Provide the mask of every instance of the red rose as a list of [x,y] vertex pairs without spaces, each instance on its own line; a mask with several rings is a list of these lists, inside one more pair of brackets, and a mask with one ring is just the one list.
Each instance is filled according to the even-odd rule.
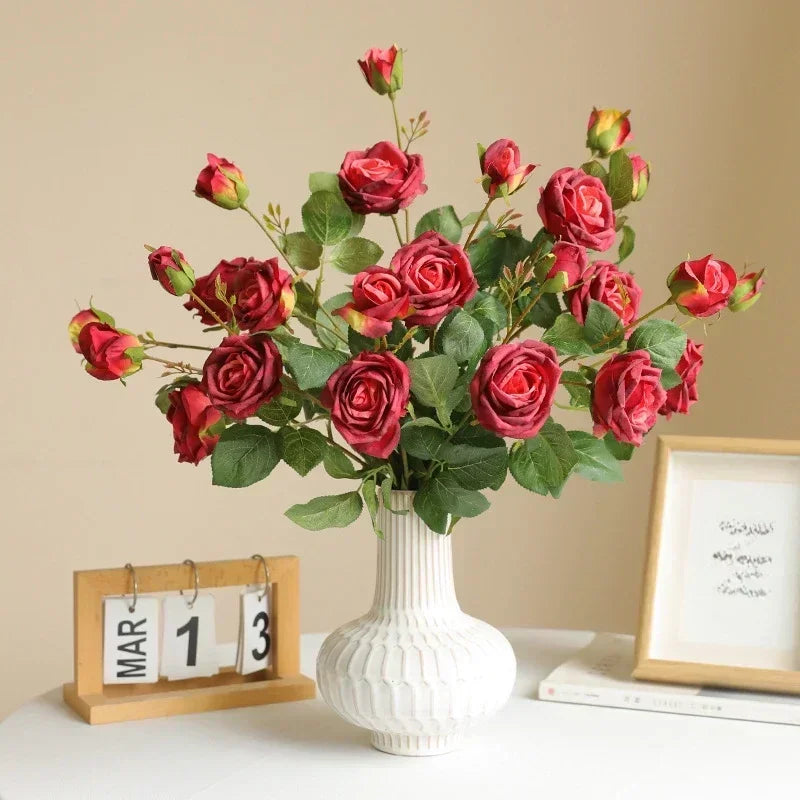
[[367,337],[376,338],[387,335],[391,330],[393,320],[403,318],[407,314],[409,307],[409,295],[408,290],[399,277],[391,270],[378,266],[371,266],[356,275],[353,285],[353,302],[332,312],[340,316],[357,332]]
[[595,261],[583,272],[581,285],[566,293],[565,297],[573,315],[583,324],[585,320],[591,300],[598,300],[613,310],[624,325],[630,324],[637,316],[642,295],[642,289],[636,284],[633,274],[619,270],[617,266],[607,261]]
[[415,197],[427,191],[427,186],[423,183],[425,175],[421,156],[417,154],[406,154],[391,142],[382,141],[363,151],[351,151],[346,154],[338,174],[340,189],[345,200],[352,211],[361,214],[377,213],[390,215],[409,205]]
[[519,148],[513,140],[507,139],[500,139],[491,144],[485,151],[481,152],[482,148],[479,144],[480,165],[483,176],[483,186],[488,195],[493,198],[504,185],[506,194],[511,194],[523,186],[526,178],[536,167],[532,164],[521,165]]
[[155,280],[157,280],[166,291],[173,295],[183,295],[191,291],[195,284],[195,275],[190,265],[186,262],[183,253],[165,245],[149,253],[148,260],[151,276]]
[[561,374],[556,352],[552,347],[540,341],[527,340],[522,342],[497,345],[488,350],[470,384],[472,407],[478,420],[483,427],[502,436],[521,439],[535,436],[549,417]]
[[99,380],[114,380],[123,378],[141,369],[142,354],[140,341],[135,335],[119,330],[108,324],[99,322],[89,322],[81,328],[78,338],[80,351],[87,362],[85,368],[88,373]]
[[212,428],[223,419],[221,412],[212,406],[202,387],[192,382],[168,394],[170,404],[165,418],[173,425],[174,451],[178,456],[179,462],[189,462],[196,465],[213,451],[219,438],[219,433],[212,433]]
[[369,49],[358,63],[369,86],[380,95],[397,92],[402,87],[403,75],[403,64],[402,51],[398,49],[396,45],[392,45],[389,49],[383,50],[376,48]]
[[592,396],[591,414],[594,421],[594,436],[601,437],[609,430],[619,442],[640,446],[644,436],[655,424],[658,412],[665,400],[666,393],[660,382],[661,369],[652,366],[648,351],[639,350],[613,356],[601,367],[596,376]]
[[249,194],[249,189],[246,184],[242,171],[233,163],[208,152],[207,156],[208,164],[198,175],[195,190],[195,194],[223,208],[230,210],[240,208],[245,202]]
[[81,349],[79,345],[79,335],[84,326],[92,322],[100,322],[101,320],[93,310],[89,309],[85,309],[80,311],[72,317],[68,325],[68,332],[73,348],[76,352],[80,353]]
[[673,413],[687,414],[690,406],[698,400],[697,379],[703,363],[702,353],[704,345],[689,339],[684,352],[675,368],[681,379],[681,383],[666,391],[666,400],[658,412],[670,419]]
[[407,366],[394,355],[387,352],[362,352],[335,371],[329,379],[321,394],[321,403],[330,410],[332,422],[344,439],[360,452],[380,458],[387,458],[397,445],[400,437],[400,419],[405,415],[410,393],[410,376]]
[[203,367],[202,385],[214,407],[234,419],[242,420],[254,414],[259,407],[279,394],[282,388],[280,381],[283,369],[282,359],[273,341],[265,336],[232,335],[227,337],[210,353]]
[[678,265],[668,278],[667,284],[675,303],[682,312],[695,317],[706,317],[712,315],[726,306],[731,295],[737,284],[737,276],[730,264],[715,259],[710,254],[703,258],[692,261],[687,260]]
[[553,235],[594,250],[605,251],[613,245],[615,238],[615,218],[610,198],[602,182],[578,169],[567,167],[556,171],[543,189],[537,209],[546,230]]
[[551,252],[555,256],[555,260],[545,279],[555,278],[561,271],[566,274],[566,287],[571,286],[578,281],[587,268],[588,260],[585,248],[571,243],[559,241],[555,243]]
[[407,287],[413,312],[406,320],[408,325],[435,326],[455,307],[461,307],[475,295],[478,287],[469,261],[463,249],[458,245],[450,242],[435,231],[427,231],[397,251],[391,261],[391,266]]

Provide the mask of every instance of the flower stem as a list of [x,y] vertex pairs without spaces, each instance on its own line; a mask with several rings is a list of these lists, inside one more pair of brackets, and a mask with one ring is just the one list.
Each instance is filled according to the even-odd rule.
[[347,340],[338,330],[310,317],[299,310],[295,309],[293,312],[293,316],[317,327],[324,329],[332,335],[341,340],[344,344],[348,344]]
[[407,454],[404,448],[401,445],[400,450],[403,467],[402,488],[408,489],[410,473],[409,468]]
[[151,360],[186,373],[191,373],[202,374],[202,370],[198,369],[190,364],[183,362],[175,362],[145,354],[143,357],[146,360]]
[[480,213],[463,246],[465,251],[472,241],[480,224],[488,211],[489,208],[495,198],[490,197]]
[[231,335],[235,332],[229,324],[223,321],[221,317],[212,309],[208,305],[208,304],[193,291],[189,291],[189,296],[199,305],[220,325]]
[[541,298],[543,296],[543,292],[539,291],[534,297],[518,318],[516,323],[511,327],[503,341],[503,345],[507,343],[516,336],[520,334],[524,329],[524,320]]
[[399,243],[401,247],[404,245],[399,225],[395,215],[391,215],[391,219],[393,223]]
[[629,325],[625,326],[625,332],[637,326],[660,311],[672,304],[674,302],[671,296],[666,301],[652,309],[644,315],[633,321]]
[[411,238],[410,235],[410,228],[409,213],[408,208],[404,209],[405,225],[406,242],[409,242]]
[[173,349],[191,349],[205,351],[211,351],[215,348],[197,345],[166,342],[153,339],[146,336],[140,335],[138,337],[143,344],[152,347],[163,347]]
[[296,276],[299,274],[297,269],[291,264],[284,250],[279,245],[277,241],[261,219],[246,205],[242,204],[240,207],[251,217],[262,230],[285,261],[291,270]]
[[401,134],[399,121],[398,117],[394,92],[389,92],[388,96],[390,100],[392,108],[397,142],[398,147],[402,150],[403,148],[401,141]]

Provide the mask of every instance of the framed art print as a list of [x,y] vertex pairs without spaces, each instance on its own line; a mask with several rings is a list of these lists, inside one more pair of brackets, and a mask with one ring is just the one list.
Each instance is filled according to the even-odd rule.
[[800,694],[800,441],[792,441],[666,436],[659,439],[651,509],[650,531],[634,677],[649,680],[795,693]]

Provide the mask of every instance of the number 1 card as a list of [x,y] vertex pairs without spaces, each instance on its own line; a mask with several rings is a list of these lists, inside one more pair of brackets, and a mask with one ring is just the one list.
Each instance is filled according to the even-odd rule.
[[161,674],[169,680],[175,680],[216,675],[219,671],[216,640],[215,601],[212,594],[199,594],[191,607],[185,596],[167,596],[163,602],[163,628]]

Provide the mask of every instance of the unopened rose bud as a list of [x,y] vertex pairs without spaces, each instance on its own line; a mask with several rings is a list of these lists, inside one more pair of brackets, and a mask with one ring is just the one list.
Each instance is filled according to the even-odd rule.
[[101,321],[97,314],[91,309],[83,309],[73,316],[68,325],[68,333],[74,350],[79,353],[82,352],[78,343],[80,333],[84,326],[92,322],[99,322]]
[[594,108],[589,119],[587,129],[587,145],[594,154],[605,157],[622,148],[631,137],[631,127],[628,117],[629,111],[622,112],[616,109],[600,109]]
[[731,311],[736,312],[747,310],[759,299],[764,283],[763,275],[764,271],[763,269],[758,272],[754,272],[743,275],[737,282],[736,286],[732,293],[728,302],[728,307]]
[[78,339],[79,349],[86,361],[85,369],[91,375],[100,380],[114,380],[124,378],[141,369],[141,363],[144,355],[141,343],[136,336],[126,331],[119,330],[106,322],[89,322],[82,327]]
[[223,208],[230,210],[240,208],[246,201],[249,195],[249,191],[243,174],[237,166],[228,160],[210,153],[207,154],[208,164],[198,175],[195,190],[195,194]]
[[498,193],[505,195],[510,195],[522,187],[529,174],[536,168],[534,164],[521,164],[520,153],[518,146],[512,139],[500,139],[491,144],[488,148],[484,149],[482,145],[478,145],[480,167],[483,175],[482,184],[484,189],[490,197],[494,197]]
[[376,48],[369,49],[358,63],[369,86],[380,95],[393,94],[402,88],[403,78],[403,51],[398,49],[396,45],[392,45],[389,49],[383,50]]
[[667,284],[675,304],[683,313],[699,318],[711,316],[726,306],[737,283],[735,271],[728,263],[716,259],[710,254],[704,258],[684,261],[676,267],[667,279]]
[[195,287],[195,275],[193,270],[187,262],[181,252],[168,246],[162,246],[150,253],[148,257],[148,264],[150,269],[151,277],[159,282],[166,291],[173,295],[180,296],[188,293]]
[[650,177],[650,164],[637,154],[632,154],[630,158],[633,170],[633,187],[631,197],[632,201],[636,201],[641,200],[647,190]]

